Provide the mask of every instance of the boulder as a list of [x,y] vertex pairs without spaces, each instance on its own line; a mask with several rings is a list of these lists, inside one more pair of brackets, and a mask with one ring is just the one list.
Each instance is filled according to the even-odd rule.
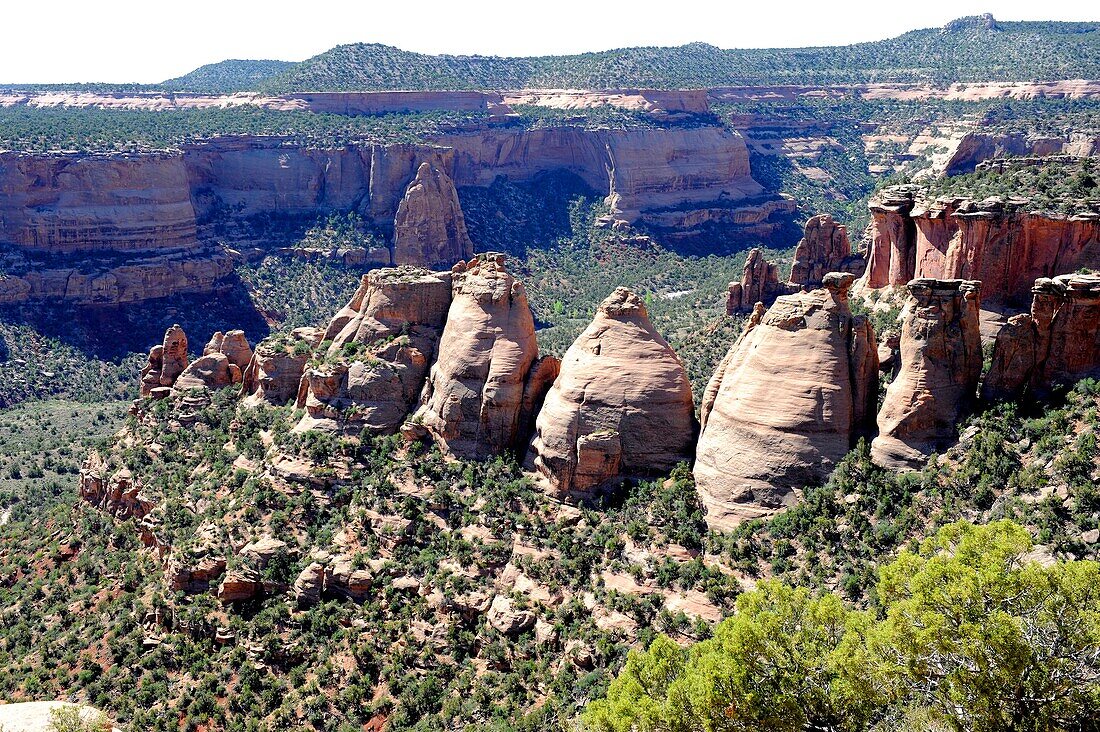
[[503,595],[497,595],[489,608],[487,618],[490,625],[498,631],[506,635],[517,635],[534,627],[536,620],[536,615],[530,610],[519,610],[511,598]]
[[320,600],[324,588],[325,576],[325,569],[323,565],[317,562],[313,562],[302,570],[293,584],[292,591],[298,606],[302,608],[307,608],[317,604]]
[[1013,316],[998,334],[995,342],[991,366],[983,384],[982,397],[987,400],[1017,399],[1025,394],[1045,395],[1057,384],[1070,384],[1082,378],[1100,373],[1100,276],[1075,274],[1036,280],[1033,289],[1033,299],[1030,313]]
[[526,463],[548,479],[552,488],[561,495],[586,495],[614,476],[642,476],[666,472],[682,461],[690,461],[696,429],[691,389],[683,364],[650,322],[643,300],[627,288],[618,288],[599,305],[594,320],[569,348],[561,362],[560,373],[547,394],[537,421]]
[[879,436],[872,441],[871,456],[877,464],[894,468],[917,468],[928,455],[952,444],[956,438],[956,423],[975,398],[983,361],[979,328],[979,297],[981,282],[964,280],[915,279],[908,284],[909,296],[903,311],[899,350],[900,356],[899,374],[888,387],[878,418]]
[[377,434],[395,433],[419,398],[431,363],[436,354],[451,299],[451,273],[434,273],[418,268],[402,267],[375,270],[364,276],[359,288],[347,306],[338,313],[326,330],[323,342],[331,342],[322,360],[305,370],[300,386],[297,406],[308,411],[296,429],[319,429],[357,433],[364,429]]
[[504,254],[488,253],[474,258],[466,265],[455,265],[453,281],[453,295],[437,358],[425,387],[421,406],[413,417],[445,451],[457,457],[479,459],[492,456],[514,447],[524,430],[520,417],[527,376],[538,355],[533,318],[523,285],[506,270]]
[[223,603],[238,602],[252,599],[262,594],[264,588],[262,579],[258,572],[248,569],[239,569],[227,572],[218,586],[217,599]]
[[209,355],[217,353],[224,354],[232,364],[236,365],[242,372],[247,368],[252,357],[252,350],[243,331],[239,330],[232,330],[227,333],[215,332],[204,348],[203,355]]
[[459,261],[471,258],[474,253],[472,244],[467,233],[465,222],[454,183],[445,171],[429,162],[419,164],[415,177],[408,187],[398,207],[394,222],[394,262],[399,265],[406,264],[431,267],[448,267]]
[[702,429],[698,445],[694,474],[710,527],[720,530],[730,529],[744,520],[770,515],[797,502],[803,487],[823,481],[860,435],[865,434],[874,410],[877,382],[877,355],[871,325],[865,318],[851,315],[847,295],[854,278],[850,273],[831,273],[825,276],[822,289],[781,296],[765,314],[757,310],[708,383],[701,409]]

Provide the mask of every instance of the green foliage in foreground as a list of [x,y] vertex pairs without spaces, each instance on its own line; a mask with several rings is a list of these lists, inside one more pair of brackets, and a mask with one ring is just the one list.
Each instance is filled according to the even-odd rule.
[[633,652],[605,698],[591,702],[582,718],[591,732],[770,730],[950,729],[959,730],[1097,730],[1092,714],[1100,702],[1100,563],[1070,560],[1045,567],[1025,557],[1033,546],[1026,530],[1008,520],[981,526],[960,522],[943,527],[935,536],[905,551],[881,570],[877,606],[865,611],[851,609],[833,592],[819,595],[772,580],[738,597],[736,614],[717,626],[714,637],[684,650],[662,635],[644,652]]

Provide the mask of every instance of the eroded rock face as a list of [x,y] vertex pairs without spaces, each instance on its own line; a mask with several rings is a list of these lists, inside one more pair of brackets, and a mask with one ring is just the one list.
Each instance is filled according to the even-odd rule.
[[1016,399],[1027,393],[1042,395],[1056,384],[1067,384],[1100,372],[1100,275],[1064,275],[1052,279],[1042,278],[1034,282],[1031,312],[1013,316],[997,335],[990,370],[983,384],[982,397],[988,400]]
[[796,502],[803,486],[822,481],[865,429],[874,410],[877,382],[877,353],[870,323],[864,317],[853,317],[848,306],[848,291],[855,277],[848,273],[826,274],[823,287],[814,291],[781,296],[764,315],[761,306],[717,369],[704,395],[701,413],[702,426],[694,470],[697,488],[707,512],[708,525],[719,530],[730,529],[745,520],[770,515]]
[[243,403],[250,406],[265,403],[275,406],[283,406],[297,397],[302,376],[313,351],[320,343],[323,334],[318,328],[299,328],[292,331],[289,338],[266,339],[258,345],[242,377],[242,390],[247,396]]
[[203,355],[209,355],[215,353],[220,353],[226,356],[230,363],[242,370],[246,369],[253,354],[243,330],[231,330],[224,334],[220,331],[214,333],[204,348]]
[[528,454],[527,463],[543,474],[558,493],[585,495],[617,476],[641,476],[668,471],[678,463],[691,458],[696,426],[690,385],[682,363],[649,320],[643,300],[626,288],[618,288],[599,306],[595,318],[563,356],[559,375],[547,395],[536,421],[536,431]]
[[332,341],[321,362],[305,370],[299,389],[297,405],[308,412],[296,429],[324,429],[332,431],[358,432],[365,428],[381,435],[395,432],[419,398],[430,364],[435,356],[451,300],[451,273],[433,273],[419,268],[404,267],[375,270],[367,274],[349,304],[339,312],[325,331],[324,341]]
[[931,454],[954,443],[958,419],[973,404],[982,367],[982,355],[979,327],[980,283],[975,281],[918,279],[908,284],[909,297],[903,310],[900,340],[900,366],[898,375],[889,386],[878,419],[879,436],[872,442],[871,455],[877,464],[894,468],[916,468]]
[[786,286],[780,284],[777,265],[766,260],[761,249],[755,248],[749,252],[740,282],[730,282],[728,286],[726,309],[728,315],[751,311],[756,303],[761,302],[769,306],[779,295],[788,292]]
[[905,285],[913,278],[915,268],[916,228],[910,215],[915,205],[915,199],[921,190],[918,186],[901,185],[888,187],[879,193],[869,204],[872,219],[871,244],[863,281],[867,287],[874,288]]
[[1020,306],[1029,301],[1031,284],[1040,277],[1050,277],[1100,265],[1100,211],[1083,211],[1071,216],[1028,211],[1027,199],[1003,199],[995,197],[981,201],[944,197],[929,201],[918,200],[923,191],[910,185],[887,188],[872,205],[873,237],[865,283],[870,288],[899,286],[908,282],[906,278],[967,279],[982,281],[982,300],[990,304]]
[[203,356],[188,364],[172,385],[177,392],[193,389],[219,389],[242,382],[244,371],[248,366],[252,358],[252,350],[242,330],[232,330],[227,333],[216,332],[204,348]]
[[436,360],[425,388],[422,403],[411,421],[423,426],[445,451],[458,457],[473,459],[485,458],[515,447],[524,427],[519,422],[528,373],[538,354],[533,318],[523,285],[506,270],[504,254],[486,253],[455,267],[451,303]]
[[823,214],[810,218],[806,223],[804,236],[797,245],[794,255],[789,283],[808,289],[813,289],[821,285],[825,275],[830,272],[849,272],[856,276],[861,275],[865,262],[861,257],[852,255],[850,242],[846,226],[836,222],[831,215]]
[[471,258],[474,253],[466,228],[456,189],[450,177],[444,171],[424,161],[419,167],[415,179],[410,183],[398,208],[394,222],[394,262],[399,265],[408,264],[431,267],[438,266],[448,267],[458,261]]
[[[187,335],[177,323],[166,330],[162,345],[152,347],[149,355],[147,365],[142,369],[140,393],[142,397],[154,396],[154,390],[172,387],[180,375],[187,368],[189,361]],[[166,395],[165,391],[156,394]]]

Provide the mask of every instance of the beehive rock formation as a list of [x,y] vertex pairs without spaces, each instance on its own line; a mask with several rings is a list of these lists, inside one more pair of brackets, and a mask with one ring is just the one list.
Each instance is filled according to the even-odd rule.
[[853,317],[848,306],[848,291],[855,277],[848,273],[827,273],[822,289],[782,296],[762,317],[759,309],[717,369],[705,392],[701,413],[702,428],[693,472],[710,527],[721,530],[732,528],[744,520],[769,515],[795,503],[803,486],[825,480],[835,463],[845,455],[874,412],[877,380],[877,351],[870,323],[864,317]]
[[559,375],[547,395],[536,421],[536,430],[528,455],[527,464],[541,472],[559,494],[586,494],[616,476],[638,476],[668,471],[679,462],[690,460],[696,429],[690,385],[682,363],[650,322],[643,300],[626,288],[618,288],[600,304],[594,319],[563,356]]
[[365,428],[373,433],[394,433],[417,401],[437,349],[451,299],[451,272],[435,273],[411,266],[375,270],[364,276],[358,289],[347,306],[340,311],[325,331],[324,338],[330,345],[321,362],[305,370],[299,390],[297,406],[308,410],[296,430],[318,428],[333,431],[357,432]]
[[216,332],[204,348],[203,355],[187,366],[175,381],[173,388],[177,391],[192,389],[218,389],[242,382],[244,372],[252,358],[252,350],[243,332],[239,330],[232,330],[227,333]]
[[812,289],[820,286],[825,275],[830,272],[850,272],[857,276],[863,273],[864,260],[858,256],[852,256],[851,247],[847,229],[844,225],[837,223],[831,215],[823,214],[812,217],[807,221],[803,237],[797,245],[793,259],[791,272],[788,282],[806,289]]
[[740,282],[729,282],[726,308],[729,315],[751,311],[756,302],[761,302],[769,306],[779,295],[788,291],[787,287],[780,284],[777,265],[766,260],[761,249],[753,248],[747,257]]
[[230,363],[236,366],[243,372],[247,367],[253,355],[251,346],[242,330],[231,330],[226,333],[219,331],[215,332],[204,348],[203,355],[209,355],[215,353],[220,353],[226,356]]
[[421,405],[411,421],[424,427],[445,451],[458,457],[476,459],[498,454],[515,446],[524,427],[519,422],[527,376],[538,354],[533,318],[523,285],[506,270],[504,254],[486,253],[454,268],[451,304],[439,346],[438,356],[425,387]]
[[446,172],[425,161],[418,168],[415,179],[411,182],[400,203],[394,221],[394,263],[399,264],[415,264],[423,266],[449,266],[457,261],[471,258],[474,254],[455,186]]
[[975,281],[918,279],[908,283],[909,296],[903,312],[900,340],[900,366],[898,375],[889,386],[878,419],[879,436],[872,442],[871,453],[876,464],[896,468],[918,468],[926,456],[951,444],[955,439],[957,422],[974,400],[983,360],[979,329],[980,283]]
[[149,354],[147,364],[142,370],[140,393],[142,397],[167,395],[167,389],[173,386],[179,376],[187,367],[189,362],[187,335],[177,323],[166,330],[162,344],[153,347]]
[[987,400],[1015,399],[1027,393],[1042,395],[1056,384],[1068,384],[1100,371],[1100,275],[1064,275],[1052,279],[1042,278],[1035,281],[1031,312],[1012,317],[998,335],[995,343],[991,367],[983,384],[982,395]]

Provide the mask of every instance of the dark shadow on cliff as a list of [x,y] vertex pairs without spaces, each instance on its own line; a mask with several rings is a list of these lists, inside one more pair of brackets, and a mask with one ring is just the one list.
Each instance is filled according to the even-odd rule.
[[180,324],[188,334],[191,352],[201,352],[203,345],[213,332],[218,330],[243,329],[253,345],[269,333],[271,327],[255,307],[244,284],[236,275],[231,275],[217,292],[202,294],[187,294],[129,304],[78,306],[66,303],[36,303],[0,308],[0,321],[29,326],[46,338],[53,338],[97,359],[115,361],[133,353],[143,353],[162,340],[165,330],[174,323]]

